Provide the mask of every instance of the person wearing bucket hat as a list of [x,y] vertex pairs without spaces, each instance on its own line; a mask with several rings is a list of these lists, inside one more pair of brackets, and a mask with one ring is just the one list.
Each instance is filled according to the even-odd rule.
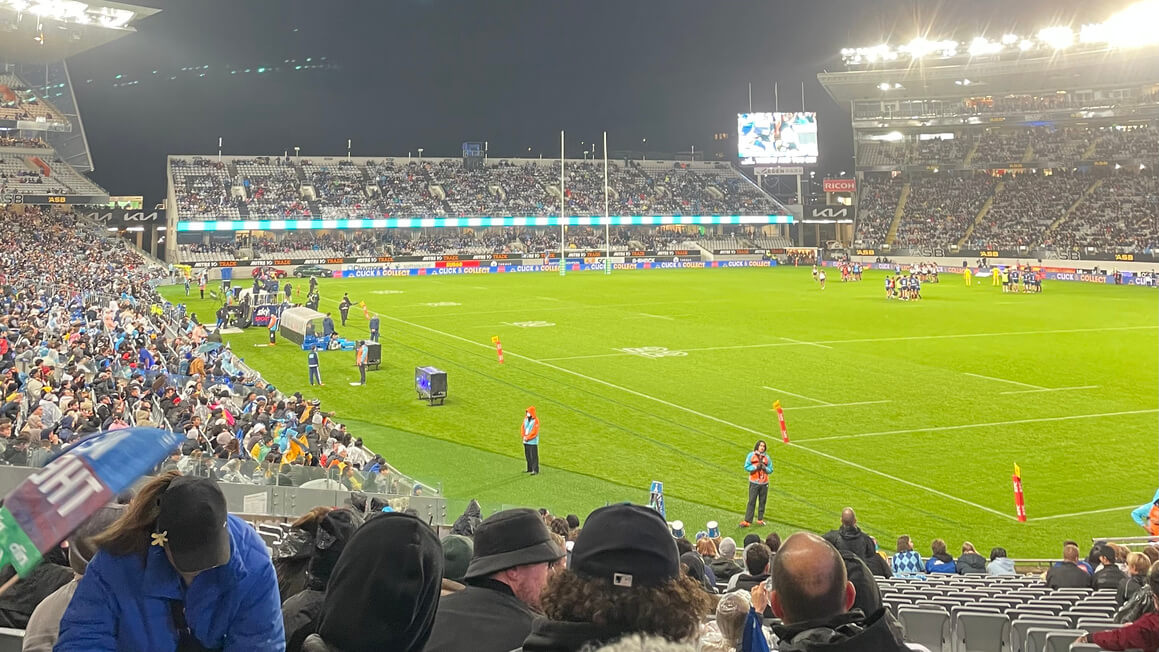
[[458,652],[464,650],[475,652],[508,652],[520,646],[530,631],[532,622],[540,609],[540,596],[555,565],[566,553],[555,542],[541,517],[532,509],[512,509],[499,512],[483,520],[475,529],[474,552],[464,576],[466,588],[441,600],[426,652]]
[[267,650],[277,652],[286,649],[276,575],[265,545],[252,526],[227,512],[225,497],[215,482],[170,471],[155,477],[142,487],[120,518],[94,541],[100,550],[89,564],[62,619],[56,651],[148,650],[158,652],[192,649]]
[[536,620],[521,649],[525,652],[570,652],[606,644],[632,634],[659,637],[673,641],[692,641],[698,636],[700,623],[712,611],[712,597],[696,582],[682,573],[677,549],[666,522],[653,509],[633,504],[617,504],[598,509],[588,516],[574,546],[569,567],[552,577],[543,596],[543,607],[547,618]]

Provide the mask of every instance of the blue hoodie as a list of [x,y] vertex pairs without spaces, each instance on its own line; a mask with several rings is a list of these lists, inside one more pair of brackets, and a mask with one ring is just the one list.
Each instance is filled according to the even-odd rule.
[[161,548],[151,546],[145,554],[115,555],[102,551],[90,562],[62,619],[56,652],[136,651],[165,652],[176,650],[178,639],[171,611],[171,602],[183,600],[188,626],[203,645],[228,652],[285,651],[285,640],[277,578],[264,543],[251,526],[234,515],[228,516],[232,553],[228,564],[200,573],[187,588]]

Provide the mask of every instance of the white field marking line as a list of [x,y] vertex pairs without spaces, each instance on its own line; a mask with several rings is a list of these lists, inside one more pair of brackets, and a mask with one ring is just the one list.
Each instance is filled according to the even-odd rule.
[[790,338],[784,337],[779,338],[790,343],[806,345],[813,346],[820,348],[828,349],[832,349],[833,347],[813,342],[809,342],[797,340]]
[[1158,413],[1159,409],[1137,410],[1068,416],[1025,419],[983,423],[908,429],[889,431],[864,433],[851,435],[843,435],[814,438],[805,441],[812,442],[842,440],[889,435],[946,431],[1034,423],[1087,419],[1117,416]]
[[1076,386],[1072,387],[1046,388],[1037,389],[1008,391],[1000,392],[1002,394],[1019,394],[1030,393],[1049,392],[1064,391],[1083,390],[1099,388],[1101,386]]
[[803,406],[787,406],[783,408],[787,411],[797,411],[811,409],[837,407],[857,406],[890,403],[890,400],[878,400],[874,401],[868,401],[845,403],[819,405]]
[[1034,389],[1036,391],[1048,389],[1044,387],[1021,382],[988,376],[967,372],[962,372],[965,375],[993,381],[1006,383]]
[[648,313],[638,313],[643,317],[659,319],[673,321],[674,319],[673,317],[660,315],[656,315]]
[[[508,351],[507,355],[549,368],[665,405],[672,408],[763,438],[768,437],[768,433],[730,422],[650,395],[523,355]],[[1008,520],[1017,520],[1015,516],[889,474],[819,451],[794,443],[796,448],[833,461],[963,504],[970,506]],[[490,345],[388,315],[381,315],[386,319],[447,337],[490,350]]]
[[1039,517],[1028,518],[1028,521],[1037,521],[1058,519],[1072,517],[1089,515],[1113,512],[1124,510],[1132,510],[1139,506],[1135,505],[1130,505],[1128,506],[1102,509],[1055,515]]
[[783,394],[807,400],[812,402],[821,404],[823,406],[830,406],[834,404],[821,400],[790,392],[769,386],[762,386],[762,388],[773,392]]

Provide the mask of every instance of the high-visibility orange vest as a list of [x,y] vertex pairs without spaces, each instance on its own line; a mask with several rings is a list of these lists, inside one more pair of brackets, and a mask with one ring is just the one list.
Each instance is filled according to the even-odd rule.
[[1148,519],[1145,528],[1149,535],[1154,536],[1159,536],[1159,501],[1152,504],[1152,506],[1148,515]]

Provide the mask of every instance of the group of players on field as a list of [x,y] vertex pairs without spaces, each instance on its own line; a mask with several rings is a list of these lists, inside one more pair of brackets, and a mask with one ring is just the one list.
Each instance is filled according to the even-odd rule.
[[995,269],[993,273],[999,274],[1003,293],[1040,293],[1042,289],[1042,274],[1031,269],[1029,265],[1018,265],[1002,269]]

